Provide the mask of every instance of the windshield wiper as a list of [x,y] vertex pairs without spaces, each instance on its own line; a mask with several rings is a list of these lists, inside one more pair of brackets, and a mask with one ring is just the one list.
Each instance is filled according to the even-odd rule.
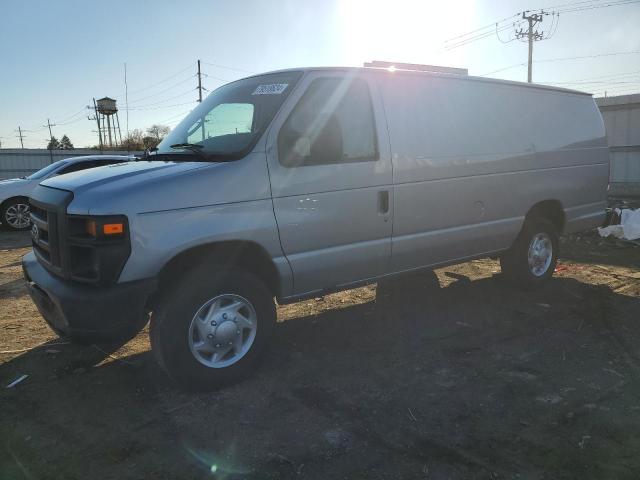
[[178,143],[170,145],[170,149],[182,149],[187,150],[195,154],[201,158],[207,161],[209,160],[209,157],[201,151],[204,148],[203,145],[188,143]]

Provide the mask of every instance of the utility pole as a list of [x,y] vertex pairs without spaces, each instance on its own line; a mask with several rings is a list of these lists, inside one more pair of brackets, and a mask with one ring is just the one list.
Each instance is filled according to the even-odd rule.
[[202,92],[201,75],[200,60],[197,60],[197,67],[198,87],[198,93],[199,99],[198,97],[198,102],[202,102]]
[[[127,71],[127,65],[125,61],[124,66],[124,72],[125,94],[125,99],[126,121],[126,139],[129,139],[129,117],[128,94]],[[121,133],[120,131],[120,144],[122,144]],[[118,120],[118,126],[119,132],[120,130],[119,123],[119,118]]]
[[51,128],[52,126],[56,126],[56,124],[51,124],[49,119],[47,119],[47,125],[49,130],[50,136],[50,140],[51,144],[53,141],[53,137]]
[[528,83],[532,83],[532,69],[533,47],[533,42],[541,40],[544,38],[544,32],[533,31],[535,26],[543,21],[544,11],[542,11],[538,14],[526,15],[526,11],[522,13],[522,19],[528,21],[528,29],[526,30],[520,29],[516,31],[516,38],[518,39],[527,38],[528,42]]
[[24,136],[21,130],[21,128],[19,125],[18,129],[19,135],[16,137],[20,138],[21,148],[24,149],[24,147],[23,140]]
[[[93,103],[94,117],[88,116],[87,118],[92,121],[95,120],[97,124],[99,139],[99,146],[101,152],[103,149],[102,131],[100,123],[100,118],[98,113],[97,106],[95,98],[93,98]],[[88,109],[91,109],[91,106],[87,106]]]

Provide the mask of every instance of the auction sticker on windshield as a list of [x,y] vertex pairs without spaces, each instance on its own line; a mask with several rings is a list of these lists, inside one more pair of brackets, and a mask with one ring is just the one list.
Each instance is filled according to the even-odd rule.
[[278,84],[269,84],[259,85],[251,95],[279,95],[287,88],[288,84],[284,83],[280,83]]

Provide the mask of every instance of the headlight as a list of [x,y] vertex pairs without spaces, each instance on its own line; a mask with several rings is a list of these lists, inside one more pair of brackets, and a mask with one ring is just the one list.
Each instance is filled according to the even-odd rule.
[[105,285],[115,283],[130,253],[130,246],[128,222],[127,217],[122,215],[108,216],[86,216],[68,215],[67,220],[68,233],[67,238],[69,267],[71,278],[80,281]]

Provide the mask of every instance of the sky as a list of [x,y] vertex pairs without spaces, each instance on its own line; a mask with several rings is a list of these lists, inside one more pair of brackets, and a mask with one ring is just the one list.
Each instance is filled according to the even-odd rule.
[[[560,16],[546,15],[539,29],[551,37],[534,43],[533,81],[588,91],[597,96],[640,93],[640,0],[390,0],[272,0],[268,1],[166,0],[113,0],[106,2],[79,0],[0,0],[3,21],[0,30],[0,141],[3,148],[20,148],[17,127],[23,128],[25,148],[46,148],[49,134],[46,122],[51,119],[53,136],[68,135],[77,148],[98,144],[95,122],[87,119],[92,99],[107,96],[117,99],[122,131],[147,128],[154,123],[174,127],[197,103],[196,61],[200,58],[204,86],[210,91],[231,80],[276,69],[311,66],[360,66],[371,59],[468,68],[469,73],[526,82],[527,44],[513,39],[519,12],[550,7],[547,12],[561,11]],[[124,63],[127,67],[129,110],[125,108]]]

